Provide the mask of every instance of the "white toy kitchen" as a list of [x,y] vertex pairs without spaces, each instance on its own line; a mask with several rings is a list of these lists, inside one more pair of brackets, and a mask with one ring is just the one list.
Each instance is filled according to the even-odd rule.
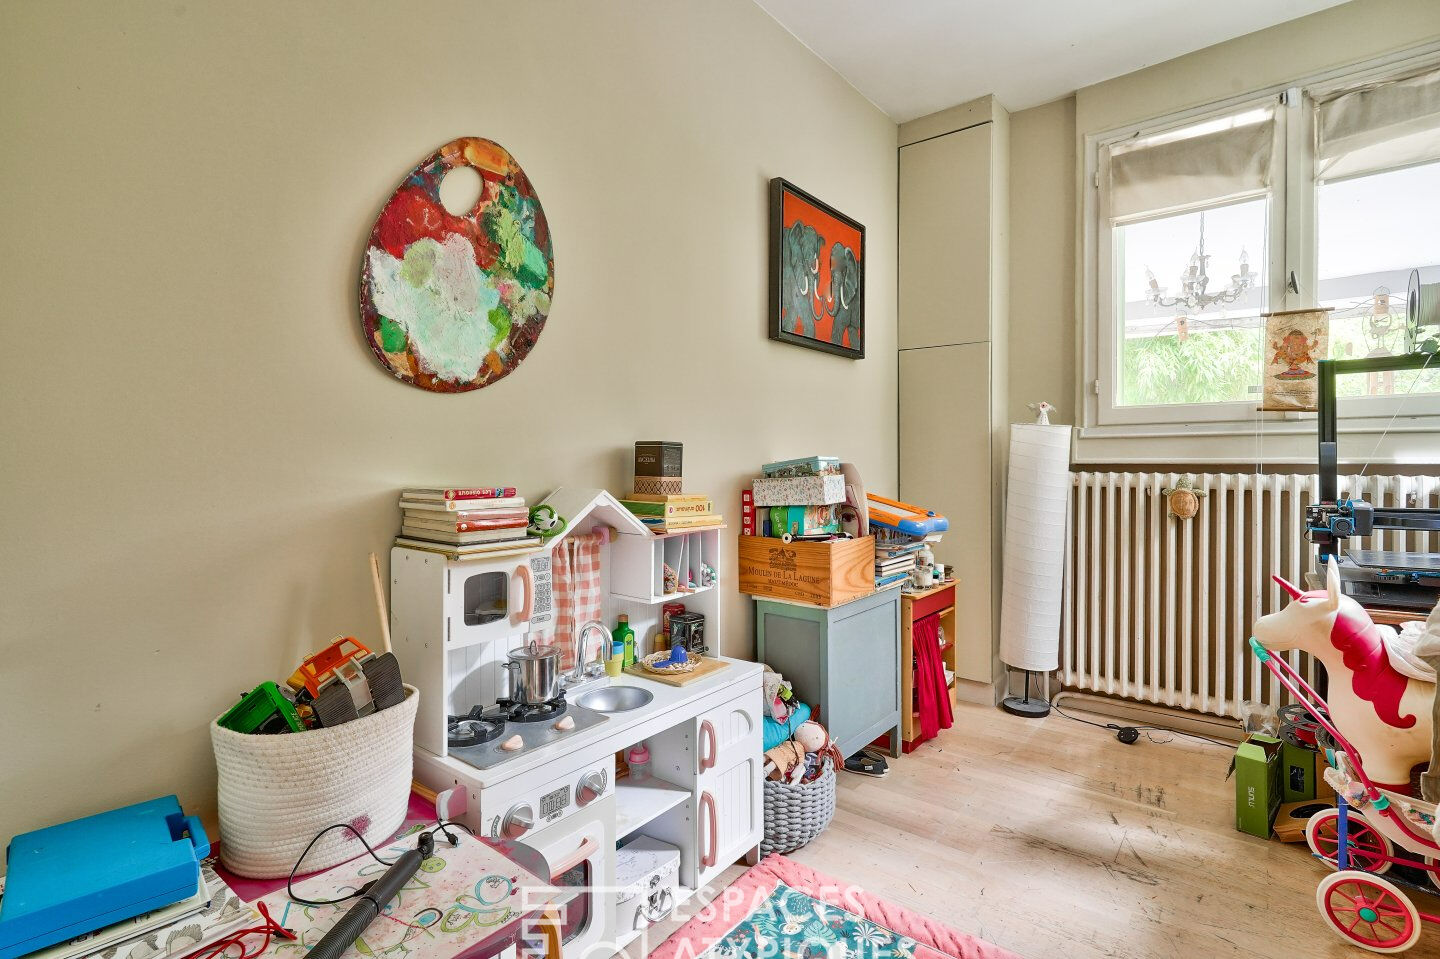
[[[391,553],[392,639],[406,680],[419,688],[414,777],[436,793],[440,815],[463,823],[566,892],[562,930],[565,959],[604,955],[625,945],[742,857],[754,862],[762,835],[762,693],[760,664],[717,657],[721,604],[718,571],[723,527],[656,535],[603,489],[558,490],[544,500],[566,523],[560,532],[536,546],[472,558],[397,546]],[[652,650],[667,602],[704,615],[706,659],[721,659],[726,666],[679,687],[628,673],[610,677],[603,666],[611,647],[610,627],[626,614],[640,655]],[[644,742],[650,755],[648,774],[616,779],[615,755]],[[679,588],[666,594],[667,576],[678,569]],[[547,645],[566,653],[559,665]],[[617,883],[617,858],[626,864]]]

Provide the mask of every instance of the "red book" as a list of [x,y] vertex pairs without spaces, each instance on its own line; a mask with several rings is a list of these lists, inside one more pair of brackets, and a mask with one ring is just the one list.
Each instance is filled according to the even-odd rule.
[[748,488],[741,492],[742,508],[742,535],[749,536],[756,536],[755,517],[755,511],[753,501],[753,490]]
[[489,499],[511,497],[518,493],[514,487],[458,488],[435,488],[407,488],[402,491],[402,499],[437,499],[447,501],[473,499]]
[[448,500],[498,498],[509,497],[517,495],[516,487],[494,487],[492,488],[451,489],[444,490],[444,498]]

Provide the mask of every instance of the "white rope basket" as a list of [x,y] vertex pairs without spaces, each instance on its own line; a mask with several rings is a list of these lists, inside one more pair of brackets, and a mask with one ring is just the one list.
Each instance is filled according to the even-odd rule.
[[[211,724],[211,737],[217,765],[221,860],[235,874],[252,878],[286,877],[308,843],[324,828],[336,823],[350,823],[373,846],[386,841],[405,820],[411,790],[413,727],[419,700],[419,691],[407,684],[404,702],[338,726],[285,734],[243,734]],[[365,851],[353,832],[336,829],[320,839],[306,857],[302,872],[312,872],[344,862]]]

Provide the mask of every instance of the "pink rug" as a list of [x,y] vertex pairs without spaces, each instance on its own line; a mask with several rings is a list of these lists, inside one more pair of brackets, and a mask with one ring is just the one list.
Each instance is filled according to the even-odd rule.
[[648,959],[731,959],[742,956],[825,957],[838,944],[844,944],[846,956],[909,959],[1019,959],[1014,954],[874,896],[852,884],[840,882],[779,855],[770,855],[724,890],[696,916],[653,951]]

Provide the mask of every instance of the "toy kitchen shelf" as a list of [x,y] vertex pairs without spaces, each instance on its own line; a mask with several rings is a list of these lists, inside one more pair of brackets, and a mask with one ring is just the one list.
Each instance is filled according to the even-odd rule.
[[[719,568],[720,534],[726,527],[718,526],[695,530],[685,530],[664,534],[654,534],[639,548],[631,548],[619,551],[612,557],[611,589],[615,595],[640,602],[663,603],[712,588],[713,584],[705,585],[701,567]],[[666,593],[664,586],[664,569],[666,565],[678,573],[682,589]]]
[[617,839],[626,837],[639,830],[654,819],[690,798],[690,790],[652,776],[639,784],[629,777],[619,780],[615,785],[616,813],[617,818],[616,833]]

